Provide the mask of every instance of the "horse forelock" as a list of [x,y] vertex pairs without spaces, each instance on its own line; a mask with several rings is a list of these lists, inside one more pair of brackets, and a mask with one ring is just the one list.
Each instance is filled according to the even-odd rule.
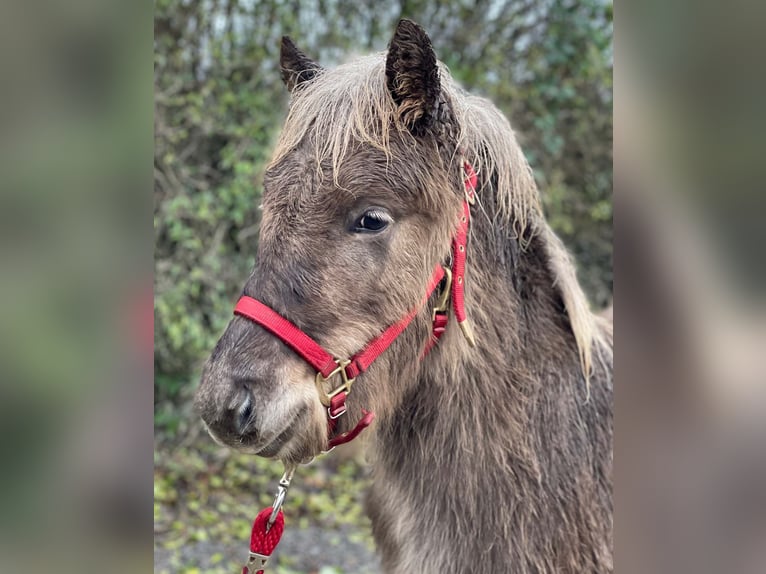
[[[313,134],[313,151],[317,165],[329,160],[336,185],[344,161],[356,144],[365,144],[383,152],[392,161],[396,161],[395,141],[417,143],[401,120],[385,80],[385,53],[361,57],[318,75],[294,91],[288,115],[273,155],[271,165],[275,165],[299,145],[308,135]],[[497,183],[495,193],[499,200],[497,213],[491,214],[504,222],[511,222],[518,232],[523,232],[532,217],[541,213],[539,195],[531,169],[505,116],[488,100],[468,94],[459,87],[444,64],[439,63],[443,99],[451,109],[450,119],[456,124],[450,132],[455,140],[453,144],[478,172],[485,175],[479,179],[485,187],[494,177]],[[456,153],[452,163],[456,166],[460,158]],[[424,170],[433,166],[419,166]]]
[[[595,319],[576,277],[575,267],[561,242],[550,229],[543,216],[539,192],[530,166],[506,117],[489,100],[468,94],[455,82],[446,66],[439,62],[442,99],[450,109],[449,120],[455,124],[441,133],[455,141],[440,143],[455,150],[444,169],[456,169],[463,157],[479,173],[478,214],[519,239],[534,233],[544,245],[550,272],[563,300],[577,345],[582,370],[587,380],[593,367],[594,351],[597,359],[612,346],[603,342],[604,332]],[[326,70],[294,89],[289,110],[269,167],[275,166],[298,148],[312,155],[320,178],[330,172],[335,188],[343,189],[342,176],[346,162],[360,146],[366,146],[383,154],[396,173],[405,171],[396,163],[402,161],[401,151],[419,143],[402,122],[386,83],[385,70],[385,52],[358,58],[330,70]],[[421,172],[426,194],[455,193],[443,186],[447,174],[434,174],[434,165],[408,165],[410,171]],[[482,194],[493,193],[493,200],[482,205]]]

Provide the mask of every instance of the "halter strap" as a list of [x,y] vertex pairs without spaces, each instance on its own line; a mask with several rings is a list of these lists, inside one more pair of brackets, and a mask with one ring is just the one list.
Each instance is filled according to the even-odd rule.
[[[237,303],[233,313],[243,316],[258,324],[280,339],[309,364],[327,380],[342,364],[302,330],[261,302],[248,296],[242,296]],[[406,328],[417,314],[419,307],[412,309],[404,318],[389,327],[365,346],[362,350],[355,354],[343,368],[348,379],[352,380],[365,371],[394,341]],[[440,266],[436,266],[426,290],[426,300],[436,288],[444,276],[444,269]]]
[[[363,416],[351,431],[332,437],[337,425],[336,419],[346,412],[345,400],[356,378],[367,370],[380,355],[385,352],[416,316],[419,310],[445,277],[445,269],[437,264],[432,274],[421,305],[412,309],[399,321],[391,325],[378,336],[367,343],[364,348],[347,360],[338,359],[297,326],[257,299],[243,295],[236,304],[233,314],[245,317],[259,325],[278,338],[316,370],[316,385],[321,401],[328,409],[329,448],[350,441],[372,422],[375,414],[363,410]],[[477,181],[477,174],[468,162],[463,161],[461,168],[464,182],[464,199],[462,203],[462,212],[452,244],[452,267],[447,279],[442,303],[434,309],[432,320],[432,332],[421,359],[429,352],[446,330],[448,320],[446,299],[450,298],[457,322],[469,344],[475,346],[474,336],[466,316],[464,299],[465,271],[468,231],[470,223],[470,205],[474,204]],[[325,384],[336,375],[340,376],[342,383],[328,394],[325,390]]]
[[337,366],[334,358],[309,336],[295,325],[258,300],[248,296],[242,296],[238,301],[234,310],[234,314],[246,317],[261,326],[281,340],[317,371],[327,378]]
[[463,162],[464,187],[465,197],[462,207],[462,213],[456,234],[453,239],[452,246],[453,260],[452,301],[457,321],[464,335],[471,347],[475,347],[475,339],[466,315],[464,298],[465,276],[465,268],[468,233],[470,222],[470,206],[475,203],[475,192],[477,184],[477,174],[471,165],[467,162]]
[[[346,412],[346,400],[354,380],[368,368],[394,341],[408,326],[437,287],[446,278],[444,289],[432,311],[432,332],[421,359],[431,350],[446,330],[450,303],[464,336],[471,346],[475,346],[474,336],[466,315],[464,299],[466,251],[470,218],[470,206],[474,204],[477,181],[476,173],[468,162],[463,161],[464,198],[461,217],[452,241],[452,268],[448,271],[438,264],[434,270],[422,302],[399,321],[391,325],[348,360],[336,359],[318,343],[294,324],[263,303],[248,296],[242,296],[236,304],[234,313],[252,320],[277,337],[317,371],[316,384],[321,402],[327,407],[329,448],[354,440],[374,419],[374,413],[362,409],[362,416],[352,430],[334,436],[338,418]],[[255,519],[251,535],[250,557],[241,574],[261,574],[280,539],[284,528],[284,519],[281,506],[292,475],[292,470],[286,470],[273,506],[262,511]],[[324,384],[337,375],[343,383],[328,394],[324,389]]]

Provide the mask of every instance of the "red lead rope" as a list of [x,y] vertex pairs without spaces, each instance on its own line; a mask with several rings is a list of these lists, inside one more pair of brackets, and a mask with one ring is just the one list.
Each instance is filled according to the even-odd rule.
[[[263,574],[263,569],[272,553],[278,544],[284,531],[284,516],[282,511],[280,510],[273,525],[268,529],[267,524],[273,507],[268,507],[260,512],[254,521],[251,533],[250,547],[251,555],[248,565],[244,566],[242,570],[242,574]],[[250,566],[260,569],[252,572]]]
[[[340,375],[344,383],[329,395],[324,394],[328,414],[329,448],[351,441],[374,420],[374,413],[362,410],[363,415],[352,430],[333,437],[336,427],[336,420],[346,412],[345,402],[352,382],[378,358],[408,326],[419,311],[420,307],[415,308],[399,321],[388,328],[347,361],[338,361],[320,345],[294,324],[260,301],[244,295],[237,302],[234,312],[255,322],[281,340],[317,371],[318,388],[332,376]],[[465,193],[460,221],[452,243],[453,266],[444,289],[451,289],[452,306],[458,323],[470,345],[475,346],[474,337],[466,316],[464,305],[465,267],[468,231],[470,222],[470,205],[474,203],[477,183],[477,176],[471,165],[464,161],[463,166]],[[242,574],[262,574],[269,557],[278,544],[284,529],[284,516],[280,508],[290,479],[280,483],[283,488],[274,506],[261,511],[255,519],[251,533],[250,558],[247,565],[243,567]],[[434,310],[432,333],[423,355],[427,354],[446,330],[448,316],[445,308]],[[424,302],[428,299],[445,276],[445,270],[438,264],[427,287]],[[268,524],[273,508],[278,509],[273,524]]]

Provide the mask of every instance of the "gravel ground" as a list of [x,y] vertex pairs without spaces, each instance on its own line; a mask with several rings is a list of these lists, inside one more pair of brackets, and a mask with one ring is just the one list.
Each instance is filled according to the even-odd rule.
[[[276,573],[310,573],[379,574],[381,571],[376,557],[366,544],[349,541],[342,532],[329,532],[313,526],[303,529],[286,529],[282,539],[271,560],[271,565],[277,567],[266,571]],[[238,574],[247,557],[247,540],[239,545],[230,545],[222,548],[220,544],[209,541],[200,541],[187,544],[175,551],[155,547],[155,572],[172,574],[181,570],[188,572],[196,568],[199,572],[225,570],[225,565],[231,562],[234,569],[230,572]],[[224,559],[213,559],[224,555]]]

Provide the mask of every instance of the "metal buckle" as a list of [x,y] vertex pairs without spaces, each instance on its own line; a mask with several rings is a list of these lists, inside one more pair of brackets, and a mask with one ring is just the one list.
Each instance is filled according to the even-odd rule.
[[[325,378],[320,371],[317,374],[315,380],[316,387],[319,394],[320,402],[326,407],[331,407],[331,399],[339,393],[345,391],[350,394],[351,387],[355,379],[353,378],[349,379],[345,369],[351,362],[350,360],[343,360],[335,358],[335,361],[337,365],[335,369]],[[340,374],[342,381],[341,385],[328,393],[324,389],[324,385],[337,374]]]
[[344,405],[343,410],[337,414],[338,415],[333,416],[330,409],[332,407],[328,407],[327,410],[328,414],[328,418],[332,420],[336,420],[347,412],[347,410]]
[[452,275],[451,271],[448,267],[444,267],[445,281],[444,287],[440,294],[432,313],[432,322],[435,318],[437,313],[444,313],[448,311],[448,305],[451,292],[452,279]]

